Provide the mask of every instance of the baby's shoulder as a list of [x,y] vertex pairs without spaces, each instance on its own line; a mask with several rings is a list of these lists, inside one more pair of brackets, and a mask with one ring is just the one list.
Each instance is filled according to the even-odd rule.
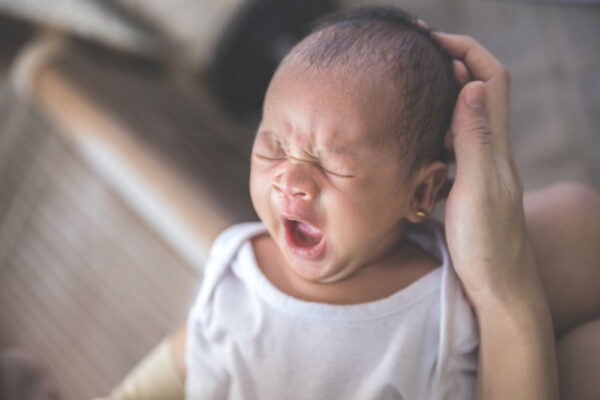
[[223,251],[229,249],[236,249],[244,242],[255,236],[259,235],[266,231],[264,224],[260,222],[245,222],[247,223],[242,223],[231,226],[224,230],[215,240],[211,248],[209,259],[216,255],[222,254]]

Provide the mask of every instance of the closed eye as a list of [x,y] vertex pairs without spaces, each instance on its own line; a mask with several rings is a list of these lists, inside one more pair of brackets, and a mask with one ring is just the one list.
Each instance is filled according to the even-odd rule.
[[345,173],[337,172],[332,171],[325,168],[322,168],[324,172],[330,175],[332,175],[339,178],[351,178],[355,177],[354,175]]
[[282,155],[267,155],[255,153],[256,154],[254,154],[256,158],[267,161],[277,161],[284,160],[286,157]]
[[[254,153],[254,157],[260,160],[268,162],[276,162],[286,160],[288,157],[284,155],[267,155],[259,153]],[[321,165],[321,170],[325,173],[331,176],[338,178],[351,178],[355,177],[355,175],[332,170],[325,168]]]

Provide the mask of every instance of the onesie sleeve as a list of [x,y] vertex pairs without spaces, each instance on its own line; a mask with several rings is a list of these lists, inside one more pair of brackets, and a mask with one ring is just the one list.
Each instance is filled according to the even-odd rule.
[[204,325],[206,321],[206,316],[202,314],[211,311],[194,306],[188,320],[188,333],[186,345],[185,364],[186,362],[186,398],[191,399],[223,399],[227,398],[227,392],[229,385],[229,378],[226,370],[219,356],[211,345],[206,334],[206,329]]
[[214,344],[223,339],[223,332],[219,322],[219,313],[215,307],[214,300],[218,285],[230,269],[232,259],[243,242],[255,232],[264,228],[261,224],[253,223],[246,223],[237,225],[227,229],[215,240],[205,267],[202,282],[196,298],[188,317],[185,357],[186,371],[186,398],[207,400],[227,398],[230,384],[230,378],[222,357]]
[[213,294],[220,279],[227,269],[231,259],[232,249],[235,245],[236,227],[223,231],[214,242],[204,269],[202,282],[194,303],[188,317],[185,355],[186,373],[186,398],[193,399],[227,399],[228,375],[219,356],[211,344],[210,335],[211,330],[214,325]]

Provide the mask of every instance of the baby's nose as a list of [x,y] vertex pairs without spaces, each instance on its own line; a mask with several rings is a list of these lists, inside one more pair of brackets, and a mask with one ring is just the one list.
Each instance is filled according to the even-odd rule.
[[298,163],[288,162],[286,167],[281,174],[278,175],[273,179],[272,184],[275,190],[289,197],[307,200],[314,199],[318,192],[318,187],[309,170],[312,167]]

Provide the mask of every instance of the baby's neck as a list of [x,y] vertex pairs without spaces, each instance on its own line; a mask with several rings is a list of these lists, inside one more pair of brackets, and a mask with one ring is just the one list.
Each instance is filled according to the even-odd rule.
[[371,265],[363,267],[344,280],[332,283],[320,283],[307,281],[299,277],[289,268],[285,267],[286,263],[274,240],[266,234],[255,238],[252,242],[256,259],[258,266],[269,281],[281,291],[300,300],[332,304],[359,304],[379,300],[389,296],[408,286],[436,268],[439,264],[434,258],[410,240],[405,239],[385,258]]

